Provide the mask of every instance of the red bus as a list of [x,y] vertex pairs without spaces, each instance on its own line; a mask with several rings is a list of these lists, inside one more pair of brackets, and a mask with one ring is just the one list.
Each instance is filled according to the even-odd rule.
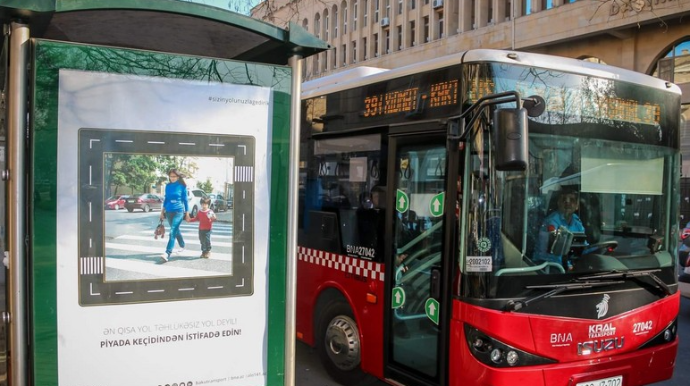
[[351,385],[377,378],[396,385],[625,386],[655,383],[672,376],[676,356],[679,301],[677,261],[680,159],[679,150],[680,91],[676,85],[634,72],[577,60],[518,52],[481,49],[469,51],[394,70],[360,68],[303,84],[297,274],[297,338],[316,348],[327,371],[338,382]]

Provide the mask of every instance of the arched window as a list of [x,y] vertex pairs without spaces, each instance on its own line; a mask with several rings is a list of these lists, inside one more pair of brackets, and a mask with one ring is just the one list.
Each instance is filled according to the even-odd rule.
[[354,31],[358,28],[357,26],[359,9],[358,8],[358,2],[357,0],[353,0],[352,7],[352,30]]
[[323,12],[323,40],[328,42],[329,38],[329,30],[330,26],[329,19],[329,13],[327,9],[326,8]]
[[308,31],[308,24],[309,24],[307,19],[305,18],[302,23],[302,27],[306,30]]
[[321,18],[320,14],[317,13],[314,18],[314,35],[318,38],[320,38],[321,34]]
[[686,188],[690,173],[690,35],[671,45],[659,58],[653,68],[652,75],[670,82],[674,83],[679,86],[682,92],[681,103],[680,136],[682,160],[682,175],[681,192],[682,202],[690,197],[690,191]]
[[342,35],[347,34],[347,30],[348,14],[347,2],[343,1],[341,4],[342,16]]
[[338,37],[339,20],[338,19],[338,8],[335,4],[332,9],[333,30],[333,37],[334,39]]
[[690,37],[683,40],[672,45],[668,50],[657,62],[652,75],[677,84],[683,88],[683,85],[687,84],[687,87],[690,87]]

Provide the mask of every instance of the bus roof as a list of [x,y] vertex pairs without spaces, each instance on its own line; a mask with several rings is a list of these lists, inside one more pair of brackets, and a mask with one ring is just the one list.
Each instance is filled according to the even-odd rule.
[[307,82],[303,83],[303,91],[306,86],[311,90],[315,90],[334,85],[344,83],[383,72],[387,72],[392,70],[382,68],[366,66],[359,66],[345,70],[331,76],[327,76],[314,79]]
[[680,94],[680,88],[676,85],[648,75],[617,67],[570,58],[539,54],[505,50],[483,49],[475,49],[437,58],[411,65],[389,70],[383,69],[379,72],[359,77],[347,76],[345,71],[303,83],[302,88],[302,98],[305,99],[388,80],[463,63],[496,62],[524,65],[598,77],[607,79],[620,80],[654,88],[666,90]]

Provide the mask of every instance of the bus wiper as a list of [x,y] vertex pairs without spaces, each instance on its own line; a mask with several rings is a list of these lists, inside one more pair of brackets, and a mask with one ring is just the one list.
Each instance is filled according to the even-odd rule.
[[516,301],[511,300],[506,304],[505,309],[507,311],[517,311],[537,301],[549,298],[563,292],[578,289],[586,289],[594,287],[613,285],[624,283],[624,281],[598,281],[594,282],[580,281],[558,284],[527,286],[524,288],[531,289],[551,289],[550,291],[524,300]]
[[657,287],[667,296],[671,295],[671,291],[668,285],[655,274],[656,272],[660,272],[660,269],[651,269],[647,270],[627,271],[613,270],[597,274],[579,277],[577,280],[585,280],[608,279],[619,279],[638,278],[644,276],[650,277],[655,282]]

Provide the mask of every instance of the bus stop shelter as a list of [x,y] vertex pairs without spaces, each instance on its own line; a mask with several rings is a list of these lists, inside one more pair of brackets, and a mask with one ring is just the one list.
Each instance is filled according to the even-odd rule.
[[[1,165],[5,195],[0,199],[2,215],[7,219],[2,246],[8,252],[4,318],[7,333],[8,378],[11,385],[156,384],[294,385],[294,256],[296,256],[297,160],[301,59],[330,47],[293,23],[285,30],[233,12],[180,0],[0,0],[4,36],[0,77],[5,105]],[[183,168],[187,182],[234,188],[234,209],[214,224],[214,251],[211,259],[201,259],[189,251],[197,249],[196,233],[186,234],[164,210],[169,167]],[[167,262],[156,257],[169,249],[169,241],[153,237],[159,214],[145,211],[107,211],[102,202],[113,192],[126,187],[131,193],[157,197],[162,208],[143,206],[158,212],[186,237],[188,247]]]

